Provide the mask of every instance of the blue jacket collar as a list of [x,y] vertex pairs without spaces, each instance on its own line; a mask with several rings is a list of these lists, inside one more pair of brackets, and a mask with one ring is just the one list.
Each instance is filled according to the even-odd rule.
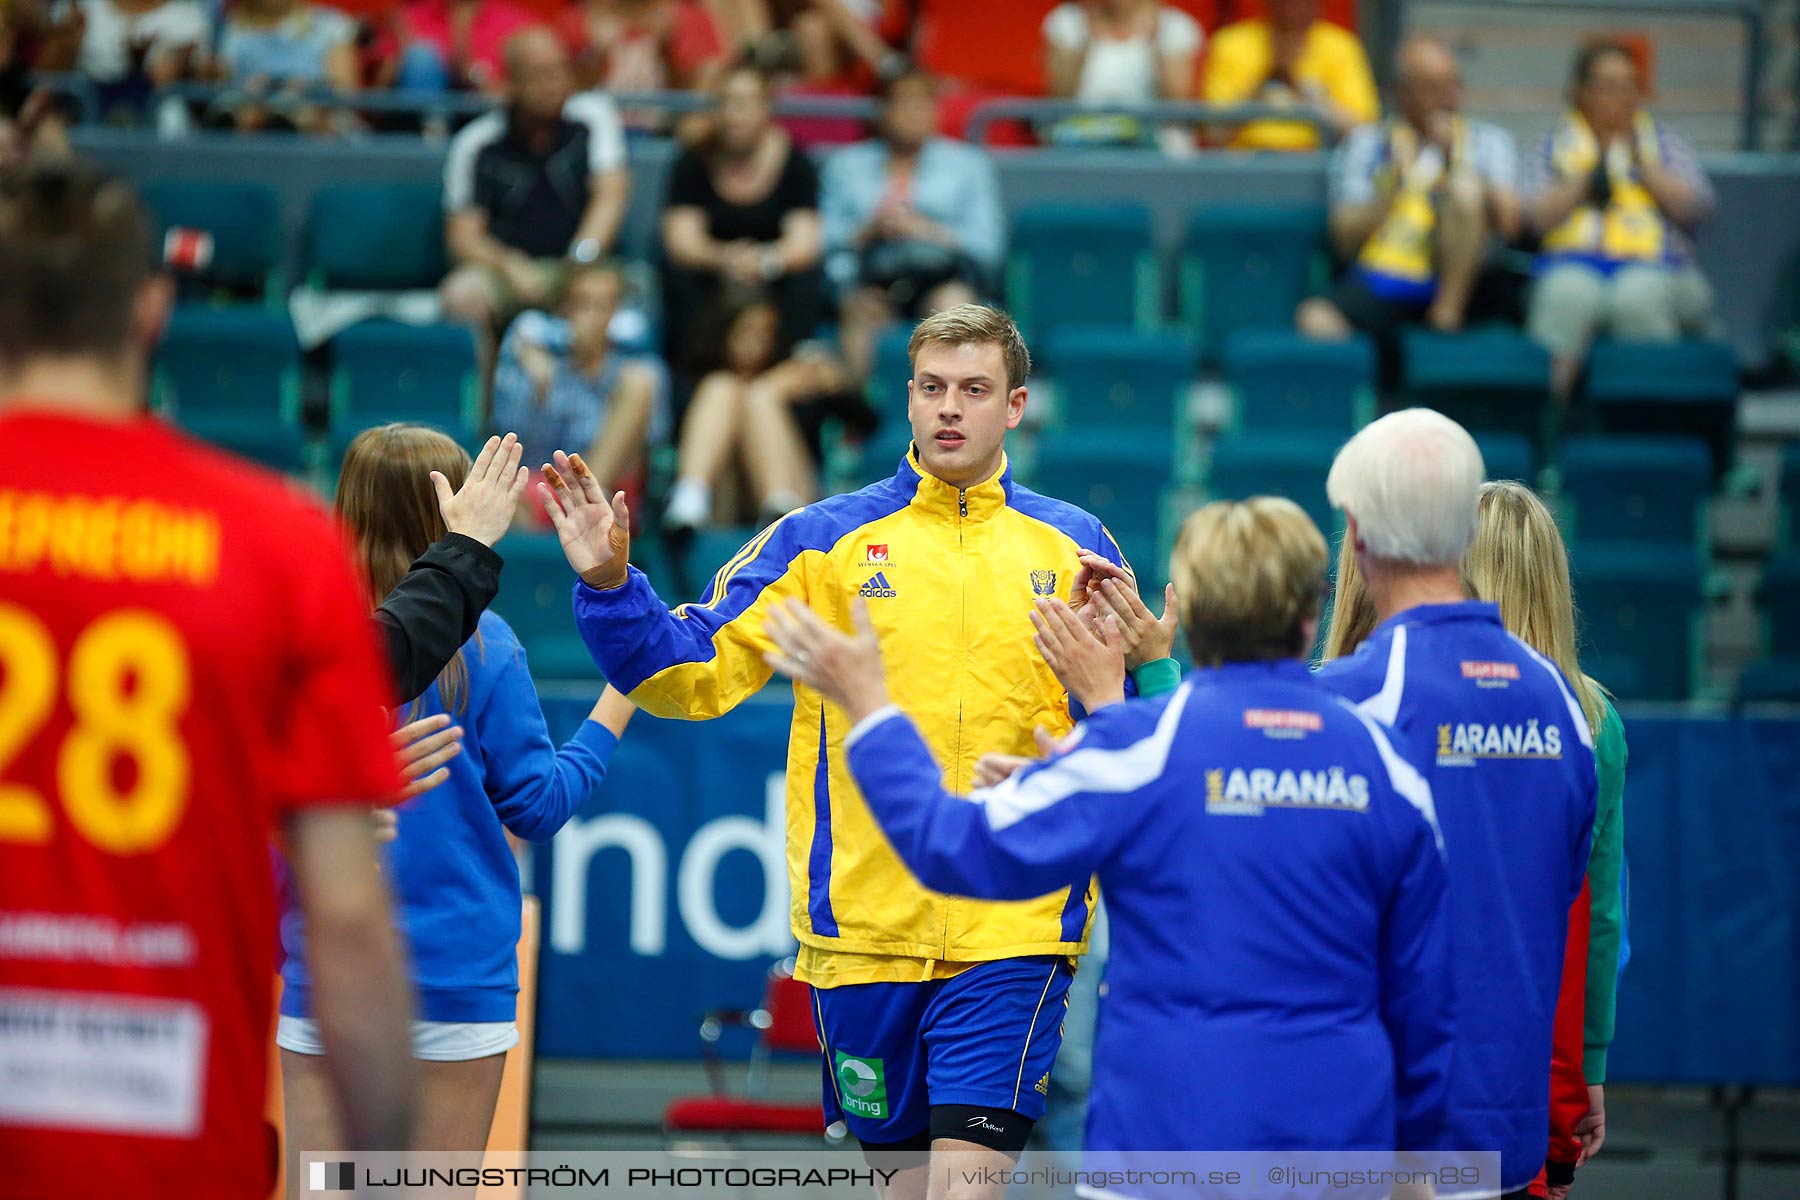
[[1376,632],[1386,630],[1397,624],[1430,625],[1461,621],[1471,621],[1496,625],[1502,624],[1497,604],[1474,600],[1466,600],[1462,602],[1420,605],[1405,610],[1379,625]]
[[1228,662],[1215,666],[1194,668],[1190,675],[1196,682],[1205,683],[1243,682],[1260,678],[1284,680],[1296,682],[1311,680],[1311,670],[1307,663],[1298,658],[1286,658],[1275,660],[1255,660]]

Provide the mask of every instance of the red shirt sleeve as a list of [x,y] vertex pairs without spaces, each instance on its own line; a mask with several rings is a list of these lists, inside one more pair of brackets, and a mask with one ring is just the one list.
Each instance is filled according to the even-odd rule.
[[372,620],[355,584],[348,550],[327,514],[299,505],[282,533],[295,562],[290,630],[272,632],[287,641],[286,681],[277,698],[271,770],[277,812],[331,803],[378,804],[390,802],[401,786],[383,707],[394,703],[394,690],[377,648]]
[[669,49],[671,67],[683,77],[707,63],[723,58],[725,52],[724,39],[713,13],[705,5],[698,3],[680,3],[675,6],[675,18]]
[[1554,1025],[1551,1080],[1549,1160],[1570,1164],[1579,1157],[1580,1144],[1574,1135],[1574,1128],[1588,1112],[1588,1098],[1583,1068],[1586,976],[1589,937],[1590,893],[1585,879],[1579,896],[1571,908],[1564,968]]

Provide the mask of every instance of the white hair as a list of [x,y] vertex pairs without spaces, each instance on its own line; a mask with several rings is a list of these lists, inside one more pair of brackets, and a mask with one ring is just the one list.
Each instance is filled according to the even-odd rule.
[[1363,428],[1338,453],[1327,478],[1329,502],[1354,517],[1365,553],[1374,558],[1425,566],[1459,565],[1475,534],[1485,468],[1479,448],[1463,426],[1431,409],[1412,408],[1388,414]]

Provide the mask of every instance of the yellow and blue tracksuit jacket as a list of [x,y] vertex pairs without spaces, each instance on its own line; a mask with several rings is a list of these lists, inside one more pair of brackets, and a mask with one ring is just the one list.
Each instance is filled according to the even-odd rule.
[[[911,452],[891,479],[794,511],[761,532],[719,570],[701,602],[669,610],[635,567],[624,586],[600,592],[577,582],[573,604],[580,633],[606,677],[645,711],[664,718],[705,719],[723,714],[767,683],[765,616],[772,603],[796,597],[845,631],[854,599],[863,596],[880,637],[890,694],[915,720],[944,770],[944,788],[967,793],[977,757],[988,752],[1035,755],[1032,730],[1040,724],[1059,736],[1073,726],[1066,693],[1034,647],[1029,614],[1037,597],[1069,597],[1083,548],[1125,565],[1120,549],[1098,519],[1075,506],[1033,493],[1013,481],[1007,464],[986,481],[962,490],[923,472]],[[976,961],[1085,952],[1094,898],[1092,883],[1027,901],[983,902],[949,897],[923,887],[893,851],[852,779],[842,746],[849,720],[816,691],[796,684],[787,765],[786,839],[792,928],[801,945],[799,974],[815,986],[924,980],[952,976]]]

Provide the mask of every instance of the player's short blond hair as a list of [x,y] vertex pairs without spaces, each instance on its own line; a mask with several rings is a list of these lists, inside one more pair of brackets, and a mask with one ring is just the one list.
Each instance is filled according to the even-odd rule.
[[1171,577],[1178,593],[1181,618],[1194,662],[1200,666],[1295,657],[1307,652],[1305,623],[1318,617],[1323,596],[1328,558],[1327,542],[1313,521],[1292,500],[1263,496],[1241,501],[1214,501],[1189,516],[1181,528],[1171,563]]
[[927,346],[997,345],[1001,352],[1007,377],[1007,392],[1024,385],[1030,372],[1030,355],[1016,324],[1005,312],[990,306],[978,304],[960,304],[939,311],[925,318],[914,329],[908,347],[909,360],[915,367],[919,353]]

